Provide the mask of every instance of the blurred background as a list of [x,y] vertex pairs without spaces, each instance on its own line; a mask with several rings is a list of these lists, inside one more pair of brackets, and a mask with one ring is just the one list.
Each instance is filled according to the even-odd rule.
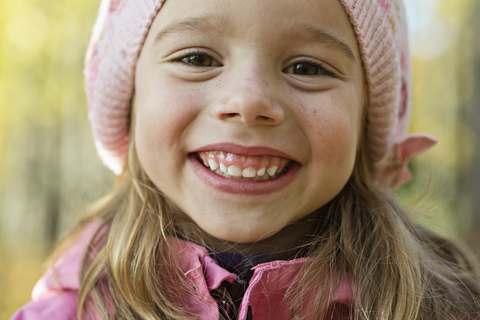
[[[82,72],[84,56],[100,0],[0,0],[0,319],[7,319],[22,305],[29,301],[32,288],[44,271],[44,262],[58,238],[65,234],[86,205],[103,195],[112,185],[115,176],[103,166],[95,151],[87,119],[87,111]],[[406,0],[410,29],[414,86],[414,109],[410,131],[429,133],[439,138],[439,144],[410,165],[416,179],[397,191],[401,201],[417,210],[416,220],[450,237],[464,241],[480,256],[480,227],[480,109],[477,105],[480,100],[480,0]]]

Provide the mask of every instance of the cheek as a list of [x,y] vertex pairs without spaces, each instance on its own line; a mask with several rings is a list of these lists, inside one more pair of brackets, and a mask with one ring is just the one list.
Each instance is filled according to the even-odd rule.
[[328,120],[319,120],[319,124],[320,128],[315,129],[314,135],[311,140],[312,146],[312,155],[314,159],[319,160],[326,163],[329,168],[349,169],[353,166],[356,150],[356,136],[354,128],[350,126],[348,122],[343,119],[333,116]]
[[323,99],[317,99],[317,103],[312,101],[311,108],[301,107],[301,115],[304,120],[305,126],[305,130],[311,145],[313,158],[328,162],[331,167],[352,167],[354,161],[357,147],[358,135],[360,103],[355,99],[349,96],[343,98],[337,95],[329,95]]
[[159,83],[152,89],[146,88],[137,91],[135,99],[136,115],[136,128],[139,133],[139,138],[149,140],[162,140],[167,145],[178,143],[181,139],[187,127],[199,112],[201,98],[192,91],[186,90],[180,90],[175,83],[165,84]]
[[198,113],[200,98],[196,97],[190,92],[186,90],[179,90],[174,82],[169,84],[162,84],[156,85],[154,89],[147,84],[141,89],[136,91],[135,100],[135,136],[137,152],[140,162],[151,178],[154,180],[160,179],[165,172],[171,172],[165,168],[173,169],[181,163],[181,157],[184,156],[184,140],[190,124],[196,117]]

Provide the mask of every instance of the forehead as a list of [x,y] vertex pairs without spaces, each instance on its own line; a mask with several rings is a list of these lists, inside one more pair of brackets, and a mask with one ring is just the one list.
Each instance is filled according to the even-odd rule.
[[155,19],[149,34],[150,41],[155,41],[165,36],[181,37],[186,34],[196,34],[196,36],[213,37],[221,36],[265,43],[265,34],[273,41],[287,42],[304,40],[309,41],[319,41],[334,47],[355,59],[360,59],[355,34],[348,18],[339,0],[228,0],[167,0]]

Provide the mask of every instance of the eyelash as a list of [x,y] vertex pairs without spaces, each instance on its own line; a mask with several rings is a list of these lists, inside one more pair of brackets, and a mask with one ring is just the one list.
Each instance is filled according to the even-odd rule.
[[189,57],[196,55],[208,56],[209,57],[213,60],[219,62],[213,58],[210,54],[202,50],[198,49],[189,49],[185,51],[179,56],[174,58],[171,62],[180,62],[190,66],[194,66],[193,65],[187,62],[183,61],[181,61]]
[[324,67],[324,63],[320,62],[317,60],[309,58],[302,58],[298,60],[292,63],[291,63],[289,67],[284,69],[283,72],[288,69],[291,68],[296,65],[301,64],[307,64],[315,67],[318,69],[318,73],[314,75],[303,75],[306,76],[313,77],[318,76],[322,76],[324,75],[332,77],[336,77],[334,73],[328,70]]
[[[313,66],[318,69],[318,73],[314,75],[303,75],[310,77],[321,76],[326,75],[335,78],[335,74],[328,70],[324,67],[324,63],[318,61],[314,59],[306,58],[302,58],[302,59],[294,62],[288,67],[282,70],[285,74],[285,70],[291,68],[295,65],[303,63],[303,64],[307,64]],[[174,58],[171,62],[180,62],[193,67],[198,67],[200,66],[195,66],[183,60],[187,58],[191,57],[195,55],[204,56],[210,57],[212,60],[216,61],[210,54],[202,50],[198,49],[189,49],[185,51],[179,56]]]

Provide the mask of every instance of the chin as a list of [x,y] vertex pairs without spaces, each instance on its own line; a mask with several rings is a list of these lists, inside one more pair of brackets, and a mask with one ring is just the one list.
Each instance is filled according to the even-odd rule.
[[266,239],[274,235],[289,224],[290,220],[284,220],[277,215],[273,216],[271,214],[262,217],[262,213],[251,210],[247,211],[243,210],[234,213],[230,212],[226,216],[220,217],[218,215],[207,220],[204,216],[199,219],[193,219],[198,226],[209,235],[221,240],[237,243],[250,243]]

